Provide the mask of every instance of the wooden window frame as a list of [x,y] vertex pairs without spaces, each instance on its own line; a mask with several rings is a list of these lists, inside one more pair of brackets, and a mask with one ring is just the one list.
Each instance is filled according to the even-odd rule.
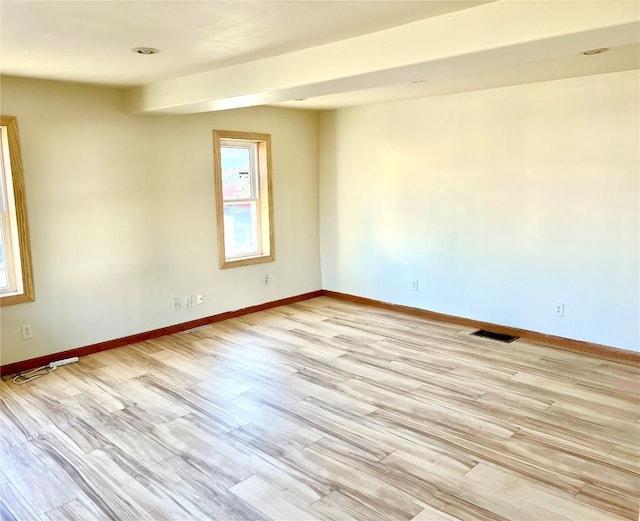
[[[275,251],[271,173],[271,134],[220,130],[213,130],[214,151],[214,169],[219,262],[219,268],[224,269],[270,262],[275,261]],[[226,252],[224,226],[224,203],[222,179],[221,146],[225,140],[235,140],[241,142],[251,142],[257,145],[257,158],[258,222],[261,250],[257,255],[235,258],[228,258]]]
[[17,228],[17,255],[12,251],[16,247],[13,243],[11,252],[4,252],[7,256],[11,254],[19,259],[21,279],[20,289],[16,292],[5,294],[0,294],[0,307],[34,301],[35,295],[28,221],[25,190],[17,118],[13,116],[0,116],[0,126],[6,128],[9,160],[12,181],[13,193],[14,212],[10,212],[9,219],[16,219],[14,224]]

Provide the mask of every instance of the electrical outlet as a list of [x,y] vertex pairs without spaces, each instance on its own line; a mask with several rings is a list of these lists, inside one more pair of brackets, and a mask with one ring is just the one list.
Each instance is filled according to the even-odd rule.
[[418,280],[415,280],[411,281],[410,289],[413,291],[418,291],[419,287],[419,282]]
[[560,317],[562,317],[564,314],[564,304],[562,303],[557,303],[554,307],[554,315]]
[[193,296],[186,296],[184,300],[185,309],[186,308],[191,308],[193,304],[192,297]]
[[199,293],[196,296],[196,303],[199,305],[203,304],[204,300],[204,298],[203,294]]
[[269,275],[266,275],[266,273],[263,277],[263,283],[264,285],[268,285],[270,284],[270,280]]
[[23,340],[30,339],[32,338],[32,334],[33,334],[31,325],[25,324],[26,325],[22,325],[22,338]]
[[174,312],[175,311],[180,309],[180,298],[176,297],[174,298],[172,298],[170,302],[171,308]]

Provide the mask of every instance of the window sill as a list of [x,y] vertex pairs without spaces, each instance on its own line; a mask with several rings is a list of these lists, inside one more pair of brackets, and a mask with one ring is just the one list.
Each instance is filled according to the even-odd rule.
[[273,253],[268,255],[263,255],[247,257],[225,260],[220,264],[220,268],[223,269],[231,268],[250,265],[265,263],[274,261],[274,257]]
[[0,307],[25,303],[35,301],[35,296],[31,294],[20,293],[18,294],[12,294],[0,295]]

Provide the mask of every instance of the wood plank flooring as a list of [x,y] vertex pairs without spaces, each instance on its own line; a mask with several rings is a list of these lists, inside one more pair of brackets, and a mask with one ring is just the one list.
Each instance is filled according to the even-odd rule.
[[137,520],[430,521],[473,520],[562,521],[637,520],[640,498],[640,368],[518,341],[508,345],[470,335],[468,329],[323,297],[219,323],[193,333],[181,333],[92,355],[23,386],[0,382],[0,509],[2,520],[38,521]]

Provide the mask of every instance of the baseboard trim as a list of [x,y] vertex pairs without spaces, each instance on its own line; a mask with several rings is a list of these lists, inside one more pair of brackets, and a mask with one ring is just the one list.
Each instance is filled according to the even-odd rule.
[[597,344],[521,329],[444,314],[413,307],[389,303],[364,297],[328,290],[323,290],[321,295],[374,307],[396,311],[432,320],[446,322],[477,329],[484,329],[503,334],[511,335],[549,347],[578,353],[635,366],[640,366],[640,353],[620,349],[613,347]]
[[0,375],[6,375],[18,373],[46,365],[54,361],[76,356],[79,357],[163,336],[184,331],[229,319],[238,317],[257,312],[322,296],[322,289],[310,292],[251,306],[237,310],[222,313],[149,331],[68,350],[0,366]]
[[317,290],[306,293],[251,306],[237,310],[222,313],[149,331],[21,361],[0,366],[0,375],[10,375],[42,366],[54,361],[75,356],[79,357],[187,330],[273,308],[324,296],[384,309],[396,311],[432,320],[451,323],[477,329],[486,329],[500,333],[516,336],[548,347],[575,352],[603,359],[624,363],[635,366],[640,366],[640,353],[628,351],[612,347],[505,326],[435,312],[413,307],[395,304],[359,296],[328,290]]

